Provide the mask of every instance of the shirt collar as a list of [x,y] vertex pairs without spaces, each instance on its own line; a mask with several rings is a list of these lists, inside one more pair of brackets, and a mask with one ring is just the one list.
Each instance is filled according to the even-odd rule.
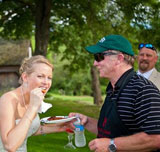
[[[132,71],[134,71],[134,69],[132,68],[128,70],[118,79],[118,80],[115,85],[115,87],[114,91],[115,91],[119,90],[122,85],[122,84],[126,78],[128,74]],[[111,84],[111,82],[109,82],[107,89],[106,88],[107,94],[111,92],[113,92],[113,88]]]
[[152,69],[144,73],[141,73],[138,69],[137,74],[142,76],[148,79],[155,68]]

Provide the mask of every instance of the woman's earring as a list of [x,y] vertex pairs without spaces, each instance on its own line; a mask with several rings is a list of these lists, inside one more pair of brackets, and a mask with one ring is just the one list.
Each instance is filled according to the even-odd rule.
[[28,83],[27,82],[23,82],[23,85],[26,89],[28,87]]

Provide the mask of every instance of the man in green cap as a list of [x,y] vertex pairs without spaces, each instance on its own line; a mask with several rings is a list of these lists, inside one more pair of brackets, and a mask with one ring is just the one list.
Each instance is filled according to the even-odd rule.
[[97,138],[89,142],[89,147],[91,151],[100,152],[114,152],[118,151],[125,152],[145,152],[154,151],[158,152],[158,149],[160,149],[160,93],[158,89],[154,86],[152,82],[143,77],[139,76],[133,69],[134,59],[134,53],[131,45],[129,41],[125,38],[119,35],[110,35],[105,37],[104,37],[95,45],[90,46],[86,47],[86,50],[94,55],[95,59],[94,64],[98,69],[101,77],[108,78],[110,82],[107,87],[107,95],[104,102],[100,112],[99,119],[97,120],[79,113],[70,113],[69,116],[75,116],[79,115],[81,122],[87,130],[97,134]]

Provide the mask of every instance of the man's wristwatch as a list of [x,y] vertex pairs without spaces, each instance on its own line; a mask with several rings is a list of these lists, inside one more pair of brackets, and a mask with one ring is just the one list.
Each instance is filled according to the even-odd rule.
[[110,141],[110,145],[108,147],[109,152],[116,152],[117,148],[116,150],[116,146],[114,142],[114,139],[111,139]]

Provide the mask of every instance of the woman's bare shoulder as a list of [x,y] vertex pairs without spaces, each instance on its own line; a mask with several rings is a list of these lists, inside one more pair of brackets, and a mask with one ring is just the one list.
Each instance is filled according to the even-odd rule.
[[10,91],[3,94],[0,99],[0,104],[16,104],[18,100],[18,98],[16,93],[13,89],[13,91]]

